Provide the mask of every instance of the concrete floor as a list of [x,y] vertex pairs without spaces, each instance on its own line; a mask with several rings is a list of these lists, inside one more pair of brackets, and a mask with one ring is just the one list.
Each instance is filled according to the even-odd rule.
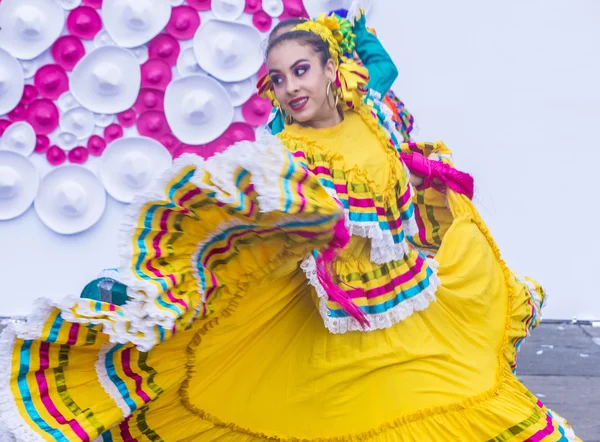
[[519,355],[517,373],[520,379],[548,408],[553,409],[569,421],[578,436],[586,442],[600,442],[600,328],[595,328],[589,325],[543,323],[524,341]]

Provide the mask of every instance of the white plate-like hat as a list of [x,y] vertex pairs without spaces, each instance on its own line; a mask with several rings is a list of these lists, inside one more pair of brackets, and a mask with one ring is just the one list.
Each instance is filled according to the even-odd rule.
[[114,46],[105,46],[96,49],[85,56],[75,67],[72,73],[70,81],[72,94],[81,105],[92,112],[104,114],[113,114],[127,110],[135,103],[141,83],[141,71],[137,59],[128,50]]
[[189,47],[181,52],[178,58],[176,66],[178,71],[181,76],[187,76],[197,74],[206,74],[199,65],[192,47]]
[[48,49],[60,35],[65,22],[65,11],[53,0],[3,0],[0,4],[0,47],[6,50],[18,59],[29,60],[38,56]]
[[132,202],[135,196],[149,187],[172,163],[172,156],[163,145],[151,138],[142,137],[119,138],[108,145],[101,158],[100,173],[101,180],[109,194],[118,201],[128,203]]
[[32,126],[26,122],[15,122],[8,127],[0,138],[0,150],[6,150],[14,152],[26,157],[33,153],[36,145],[36,134]]
[[0,151],[0,220],[5,220],[12,219],[21,215],[31,206],[37,192],[39,184],[39,176],[35,166],[31,163],[29,159],[17,153],[9,151]]
[[165,93],[164,105],[167,121],[174,134],[184,143],[195,145],[204,144],[214,140],[220,136],[232,122],[234,114],[234,109],[226,89],[215,79],[202,75],[193,75],[180,78],[169,84]]
[[38,216],[47,227],[60,234],[75,234],[86,230],[93,226],[101,217],[105,209],[106,203],[106,192],[98,178],[91,171],[80,166],[68,165],[51,170],[42,180],[34,204]]
[[104,0],[102,10],[103,22],[108,33],[117,45],[127,48],[133,48],[145,44],[162,31],[168,23],[171,13],[171,5],[169,0]]
[[233,105],[235,107],[241,106],[244,103],[256,92],[256,82],[251,78],[238,82],[234,82],[230,83],[224,82],[222,84],[225,88],[229,94]]
[[199,28],[193,40],[194,52],[201,68],[220,80],[230,82],[240,81],[248,78],[257,72],[264,61],[261,46],[262,42],[260,32],[252,26],[240,23],[217,20],[210,20]]
[[316,17],[322,13],[328,13],[334,10],[343,9],[350,10],[358,8],[363,8],[367,14],[370,10],[372,5],[372,0],[304,0],[304,6],[310,17]]
[[20,102],[24,89],[24,74],[19,62],[5,50],[0,48],[0,115],[6,114],[14,109]]
[[236,20],[243,14],[245,6],[245,0],[212,0],[211,5],[212,11],[218,19],[232,21]]
[[262,7],[265,12],[272,17],[276,18],[282,15],[285,8],[282,0],[262,0]]
[[61,114],[60,119],[60,127],[62,131],[75,135],[78,140],[83,140],[88,138],[93,134],[96,124],[95,116],[94,113],[82,107],[76,107]]

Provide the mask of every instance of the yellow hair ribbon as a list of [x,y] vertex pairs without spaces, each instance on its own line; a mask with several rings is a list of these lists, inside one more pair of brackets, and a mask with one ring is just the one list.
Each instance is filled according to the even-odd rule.
[[342,58],[338,67],[336,84],[339,96],[346,109],[347,108],[360,107],[363,103],[364,96],[367,92],[367,86],[369,79],[369,74],[366,68],[357,64],[353,59]]

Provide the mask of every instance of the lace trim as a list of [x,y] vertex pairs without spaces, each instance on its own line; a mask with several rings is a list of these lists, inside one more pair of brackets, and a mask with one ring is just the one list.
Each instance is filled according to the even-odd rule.
[[319,299],[319,312],[324,322],[326,327],[331,333],[338,334],[343,334],[350,331],[356,331],[367,332],[375,330],[388,328],[412,315],[413,313],[426,309],[430,303],[436,300],[435,294],[440,284],[440,280],[437,274],[438,263],[432,259],[427,260],[429,266],[432,270],[433,274],[430,278],[430,285],[418,295],[414,297],[403,301],[399,304],[383,313],[379,314],[367,314],[366,316],[370,322],[369,327],[363,328],[354,317],[336,318],[330,317],[330,312],[327,306],[328,296],[326,291],[319,281],[317,276],[316,267],[316,260],[311,254],[305,258],[301,264],[301,268],[304,272],[309,283],[315,290]]
[[[351,235],[357,236],[371,240],[371,250],[370,261],[376,264],[382,264],[403,259],[410,252],[410,247],[406,239],[400,243],[396,243],[391,232],[381,229],[379,222],[359,222],[350,220],[351,209],[344,209],[346,227]],[[389,162],[401,162],[396,148],[390,139],[388,139],[385,131],[379,124],[376,116],[372,114],[367,105],[355,110],[383,145],[390,148]],[[291,143],[297,143],[301,145],[300,150],[308,156],[314,156],[313,150],[324,151],[318,143],[300,135],[281,133],[281,137]],[[419,229],[416,218],[416,214],[414,211],[409,220],[402,220],[403,233],[409,237],[418,234]],[[398,182],[396,168],[392,166],[390,176],[390,181],[393,185],[388,184],[387,188],[382,190],[382,194],[389,193],[391,188]],[[335,161],[343,161],[343,157],[333,154],[325,155],[326,160],[330,165]],[[408,180],[409,173],[405,165],[403,165],[406,173],[407,182],[410,192],[411,201],[415,194],[414,189]],[[329,195],[339,201],[339,196],[335,189],[327,187],[326,190]],[[373,187],[377,187],[371,183],[364,171],[358,170],[365,180]]]
[[98,356],[95,363],[95,368],[98,381],[108,396],[112,398],[121,411],[123,416],[128,416],[133,411],[125,401],[117,388],[111,380],[106,369],[106,356],[108,352],[114,348],[114,344],[108,343],[104,343],[98,352]]
[[224,191],[218,192],[217,199],[224,202],[230,202],[226,189],[230,188],[228,181],[237,167],[243,167],[250,171],[255,189],[259,195],[258,199],[263,212],[279,210],[281,202],[278,180],[286,155],[290,155],[278,139],[270,135],[262,135],[255,143],[247,142],[237,143],[223,153],[206,160],[193,155],[185,155],[175,160],[174,165],[155,183],[155,187],[149,192],[137,197],[127,210],[120,236],[120,246],[122,267],[118,274],[119,281],[128,286],[128,294],[130,298],[125,305],[120,306],[120,312],[96,312],[90,308],[90,300],[69,296],[57,302],[46,299],[38,300],[36,308],[26,323],[14,328],[15,336],[24,339],[39,339],[47,317],[54,307],[59,309],[64,319],[69,322],[82,324],[101,325],[104,333],[108,335],[111,343],[116,344],[132,343],[142,351],[148,351],[159,342],[156,326],[171,330],[177,318],[175,314],[160,309],[155,303],[159,295],[157,288],[149,282],[136,278],[130,268],[133,252],[129,242],[136,228],[140,211],[148,201],[160,201],[165,199],[164,188],[187,168],[196,168],[195,174],[192,180],[204,189],[216,190],[201,182],[201,175],[206,171],[210,172],[212,181],[224,186]]

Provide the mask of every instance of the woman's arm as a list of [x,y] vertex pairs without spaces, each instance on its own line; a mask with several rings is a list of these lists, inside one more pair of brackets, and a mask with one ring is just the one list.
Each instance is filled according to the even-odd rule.
[[356,49],[357,55],[362,63],[369,70],[370,80],[368,86],[381,94],[382,98],[387,93],[398,76],[398,71],[393,61],[377,37],[367,29],[364,14],[355,20],[354,31],[356,38]]

